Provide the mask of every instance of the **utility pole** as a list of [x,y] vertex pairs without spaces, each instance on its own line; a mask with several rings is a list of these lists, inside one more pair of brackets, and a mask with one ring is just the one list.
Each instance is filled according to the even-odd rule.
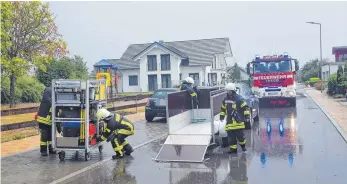
[[[318,65],[319,65],[318,76],[319,78],[320,76],[321,82],[321,92],[322,94],[323,84],[321,72],[322,64],[322,34],[321,27],[321,23],[313,22],[307,22],[305,23],[319,25],[320,35],[320,61]],[[330,73],[329,74],[330,76]]]

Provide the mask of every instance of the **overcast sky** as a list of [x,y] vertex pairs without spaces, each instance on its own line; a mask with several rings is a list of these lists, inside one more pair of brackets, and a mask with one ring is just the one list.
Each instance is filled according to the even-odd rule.
[[102,59],[119,59],[129,44],[154,42],[158,40],[169,41],[229,37],[234,58],[243,66],[254,58],[255,54],[265,55],[270,54],[280,54],[287,51],[290,55],[299,59],[301,65],[311,59],[319,57],[319,26],[304,23],[308,21],[314,21],[322,23],[323,58],[329,58],[333,61],[332,46],[347,46],[347,2],[50,2],[51,8],[56,17],[56,21],[59,31],[67,42],[70,53],[82,56],[87,62],[90,69],[94,63]]

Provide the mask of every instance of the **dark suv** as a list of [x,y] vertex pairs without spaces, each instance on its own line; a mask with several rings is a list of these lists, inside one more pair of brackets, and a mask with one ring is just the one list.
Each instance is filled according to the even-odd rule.
[[163,88],[161,89],[155,90],[153,95],[148,99],[145,110],[145,117],[147,121],[151,121],[155,118],[153,117],[165,117],[166,119],[166,108],[168,93],[177,92],[179,91],[178,88]]

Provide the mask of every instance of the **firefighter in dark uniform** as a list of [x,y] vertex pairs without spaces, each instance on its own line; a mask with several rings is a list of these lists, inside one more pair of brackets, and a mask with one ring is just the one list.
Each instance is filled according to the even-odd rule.
[[193,89],[194,79],[190,78],[192,77],[188,77],[184,80],[183,80],[181,85],[179,85],[179,91],[183,91],[184,90],[188,91],[188,92],[192,98],[194,102],[195,102],[197,106],[198,105],[198,101],[196,92]]
[[[47,150],[47,146],[48,146],[49,154],[56,154],[56,152],[52,147],[52,130],[51,109],[51,102],[52,104],[51,98],[52,94],[51,87],[47,87],[43,93],[43,97],[40,104],[39,111],[37,115],[37,119],[36,119],[39,125],[40,133],[40,151],[42,156],[48,156]],[[57,125],[57,130],[60,134],[61,130],[61,127]]]
[[99,119],[104,122],[104,128],[103,132],[101,136],[97,138],[99,142],[102,141],[107,140],[107,142],[111,141],[112,146],[117,154],[112,156],[113,159],[119,159],[124,157],[124,150],[126,155],[130,155],[133,151],[133,149],[131,146],[125,139],[127,137],[134,134],[134,126],[129,120],[122,116],[116,113],[112,113],[107,110],[103,108],[97,111],[96,116]]
[[246,151],[246,140],[244,136],[245,122],[250,122],[250,111],[248,106],[241,96],[236,93],[236,87],[234,83],[228,83],[225,88],[227,92],[227,97],[223,100],[223,104],[221,106],[220,120],[223,121],[226,116],[226,124],[225,129],[228,135],[229,145],[230,143],[230,149],[229,153],[237,153],[237,141],[241,147],[243,151]]

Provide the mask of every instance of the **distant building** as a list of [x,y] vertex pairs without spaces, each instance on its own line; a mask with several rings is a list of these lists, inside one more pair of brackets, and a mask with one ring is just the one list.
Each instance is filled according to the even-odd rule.
[[[153,91],[160,88],[169,88],[178,85],[184,79],[189,76],[195,80],[195,85],[201,86],[216,85],[222,83],[226,72],[226,57],[232,57],[232,53],[230,45],[229,38],[215,38],[211,39],[208,39],[181,41],[167,42],[160,41],[158,42],[142,44],[133,44],[128,47],[120,59],[108,59],[109,64],[119,67],[117,71],[118,77],[118,92],[142,92]],[[98,67],[98,65],[93,66]]]
[[331,75],[337,73],[338,68],[340,65],[344,65],[347,60],[347,46],[341,46],[337,47],[333,47],[332,49],[332,53],[335,57],[335,62],[330,62],[322,65],[322,80],[327,81],[330,76]]
[[338,68],[341,64],[342,66],[346,63],[344,62],[328,62],[330,63],[323,64],[322,67],[322,79],[323,81],[327,81],[330,75],[337,73]]
[[342,62],[347,60],[347,46],[340,46],[338,47],[333,47],[332,50],[332,54],[335,55],[335,62]]

